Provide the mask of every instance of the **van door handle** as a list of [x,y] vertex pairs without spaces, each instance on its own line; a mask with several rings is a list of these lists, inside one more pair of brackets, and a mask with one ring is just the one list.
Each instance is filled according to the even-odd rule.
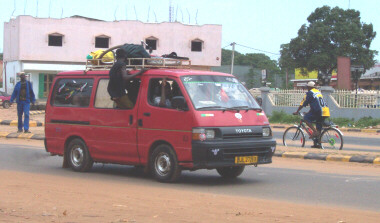
[[145,113],[143,113],[143,115],[148,117],[152,114],[148,112],[147,112]]
[[129,118],[129,124],[132,125],[133,123],[133,115],[130,115]]
[[138,124],[141,128],[143,126],[143,122],[142,119],[140,119],[138,120]]

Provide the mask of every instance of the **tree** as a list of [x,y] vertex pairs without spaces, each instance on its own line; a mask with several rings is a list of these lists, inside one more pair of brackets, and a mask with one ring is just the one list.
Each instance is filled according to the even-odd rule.
[[289,44],[282,45],[280,65],[288,65],[292,60],[295,67],[304,68],[308,70],[318,70],[318,81],[323,85],[328,85],[331,79],[332,71],[337,68],[337,56],[343,56],[351,58],[351,64],[360,65],[367,69],[373,66],[375,62],[374,58],[377,53],[375,50],[370,50],[371,41],[376,37],[376,32],[374,32],[372,24],[365,24],[360,21],[360,12],[352,9],[345,10],[338,7],[332,9],[327,5],[317,9],[307,18],[308,24],[302,25],[298,32],[298,36],[291,40]]
[[[262,70],[267,70],[267,82],[274,82],[274,74],[283,74],[278,66],[277,61],[273,60],[268,56],[262,53],[252,53],[242,54],[235,50],[234,61],[234,65],[242,65],[251,66],[252,69],[246,76],[251,80],[247,82],[251,84],[246,85],[251,87],[255,75],[261,75],[261,69]],[[232,51],[228,50],[222,49],[222,65],[231,65],[231,59]],[[252,70],[254,69],[260,71],[259,73]]]
[[[222,49],[222,58],[221,65],[231,65],[232,57],[232,50],[230,50]],[[237,51],[235,51],[234,54],[234,64],[237,65],[241,65],[239,61],[241,60],[240,58],[244,55],[242,54]]]

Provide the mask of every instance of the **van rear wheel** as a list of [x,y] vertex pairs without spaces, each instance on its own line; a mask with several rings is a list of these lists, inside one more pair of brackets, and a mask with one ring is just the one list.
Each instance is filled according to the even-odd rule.
[[85,172],[89,170],[93,165],[93,161],[86,145],[81,139],[74,139],[69,143],[67,152],[67,156],[70,167],[75,171],[81,172]]
[[150,162],[151,172],[155,179],[161,182],[174,182],[177,180],[181,173],[181,167],[179,166],[177,158],[175,153],[170,146],[164,144],[156,147],[153,152],[151,156]]
[[245,166],[233,166],[231,167],[224,167],[218,168],[216,169],[219,174],[224,178],[235,178],[241,175],[243,172],[245,168]]

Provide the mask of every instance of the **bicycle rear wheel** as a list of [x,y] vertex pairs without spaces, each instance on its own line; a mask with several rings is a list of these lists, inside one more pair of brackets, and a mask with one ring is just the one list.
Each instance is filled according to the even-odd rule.
[[300,128],[293,126],[294,127],[290,127],[284,132],[283,139],[283,145],[291,147],[304,147],[305,143],[305,136],[303,132]]
[[322,149],[329,149],[342,150],[343,146],[343,137],[340,131],[335,128],[328,128],[324,130],[323,131],[320,138],[321,146]]

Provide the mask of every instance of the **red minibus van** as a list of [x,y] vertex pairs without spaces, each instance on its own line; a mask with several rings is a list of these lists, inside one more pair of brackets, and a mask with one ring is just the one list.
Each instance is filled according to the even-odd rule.
[[[83,71],[60,72],[55,78],[47,101],[45,121],[45,150],[53,155],[63,156],[63,167],[70,167],[76,171],[88,171],[94,163],[109,163],[142,166],[149,170],[157,180],[165,182],[176,181],[182,170],[215,169],[222,177],[233,178],[238,176],[243,172],[245,165],[271,164],[276,145],[267,117],[249,92],[233,75],[215,72],[176,68],[172,67],[152,68],[127,83],[127,94],[135,106],[131,109],[119,109],[111,99],[107,91],[109,79],[109,69],[87,69]],[[156,103],[160,93],[160,85],[165,77],[169,86],[168,103],[163,107]]]

